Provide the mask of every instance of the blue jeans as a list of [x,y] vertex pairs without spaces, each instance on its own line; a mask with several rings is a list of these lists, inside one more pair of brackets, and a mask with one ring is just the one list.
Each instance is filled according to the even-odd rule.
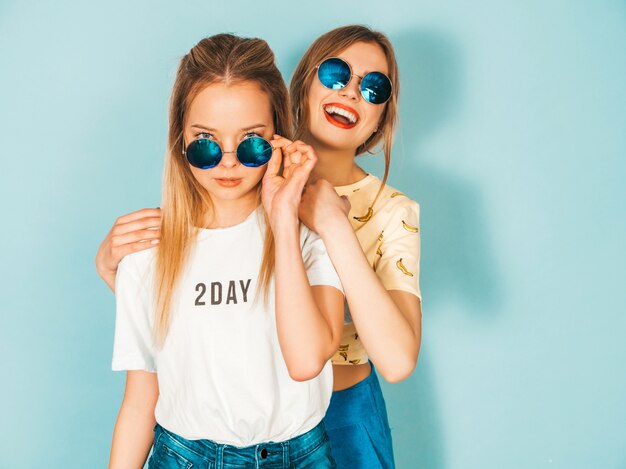
[[372,364],[372,371],[369,377],[351,387],[341,391],[334,392],[324,421],[331,443],[333,456],[339,469],[390,469],[395,467],[394,462],[391,432],[389,426],[385,403],[375,370]]
[[282,468],[286,469],[297,468],[337,468],[331,453],[329,439],[323,421],[321,423],[306,433],[283,442],[269,442],[241,448],[229,445],[216,443],[210,440],[187,440],[163,428],[157,423],[154,430],[155,434],[153,449],[148,465],[149,469],[189,469],[193,468],[212,469],[249,468]]

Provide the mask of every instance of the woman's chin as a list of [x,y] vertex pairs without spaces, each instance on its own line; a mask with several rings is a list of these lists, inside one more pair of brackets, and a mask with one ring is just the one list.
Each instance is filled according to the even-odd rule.
[[315,147],[318,151],[323,148],[332,151],[353,151],[360,145],[354,135],[350,135],[344,130],[336,128],[332,129],[325,128],[322,132],[316,133],[312,133],[311,137],[311,141],[304,141]]

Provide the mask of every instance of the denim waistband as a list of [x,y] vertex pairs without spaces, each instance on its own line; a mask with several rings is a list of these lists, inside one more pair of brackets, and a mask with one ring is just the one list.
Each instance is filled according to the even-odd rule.
[[282,442],[269,442],[243,447],[236,447],[231,445],[217,443],[209,439],[188,440],[164,428],[157,423],[155,427],[155,442],[164,437],[201,457],[214,462],[216,467],[257,467],[283,465],[289,466],[289,462],[300,458],[315,450],[328,439],[323,420],[313,428],[304,434]]

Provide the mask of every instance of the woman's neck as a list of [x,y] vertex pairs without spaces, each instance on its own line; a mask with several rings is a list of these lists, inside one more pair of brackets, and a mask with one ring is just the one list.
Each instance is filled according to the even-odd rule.
[[342,186],[354,183],[364,178],[368,174],[356,164],[354,154],[356,150],[336,150],[313,145],[318,158],[318,162],[313,170],[311,177],[312,182],[321,178],[327,180],[334,186]]
[[237,225],[243,222],[257,206],[257,194],[253,191],[243,197],[236,200],[225,200],[212,198],[213,209],[203,215],[202,227],[211,229],[218,228],[225,228]]

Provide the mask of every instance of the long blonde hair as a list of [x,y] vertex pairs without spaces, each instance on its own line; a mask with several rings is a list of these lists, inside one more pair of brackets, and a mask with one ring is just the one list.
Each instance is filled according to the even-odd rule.
[[387,181],[391,162],[391,152],[393,137],[398,115],[399,77],[398,67],[393,47],[386,35],[362,25],[349,25],[334,29],[317,38],[309,47],[301,59],[293,74],[290,87],[291,105],[295,128],[295,138],[306,139],[309,125],[309,108],[308,101],[311,84],[315,77],[313,72],[320,63],[326,58],[335,56],[355,43],[362,42],[378,44],[382,48],[388,64],[388,75],[394,88],[390,98],[387,102],[377,130],[367,140],[356,149],[355,156],[372,151],[382,140],[385,163],[385,168],[380,190],[371,204],[372,207]]
[[[205,87],[213,83],[233,84],[250,81],[259,85],[269,98],[273,112],[275,133],[289,137],[291,133],[291,119],[286,85],[275,63],[273,52],[264,40],[256,38],[242,38],[229,34],[220,34],[203,39],[181,59],[170,100],[168,144],[164,174],[162,204],[161,238],[156,255],[155,288],[156,292],[155,343],[159,346],[163,344],[169,327],[170,307],[178,280],[197,235],[204,215],[212,212],[212,202],[209,194],[194,177],[182,152],[185,115],[195,96]],[[259,274],[259,289],[263,289],[267,300],[269,284],[274,268],[274,239],[266,218],[266,226],[263,256]],[[260,194],[261,182],[257,187],[257,203],[260,204]]]

